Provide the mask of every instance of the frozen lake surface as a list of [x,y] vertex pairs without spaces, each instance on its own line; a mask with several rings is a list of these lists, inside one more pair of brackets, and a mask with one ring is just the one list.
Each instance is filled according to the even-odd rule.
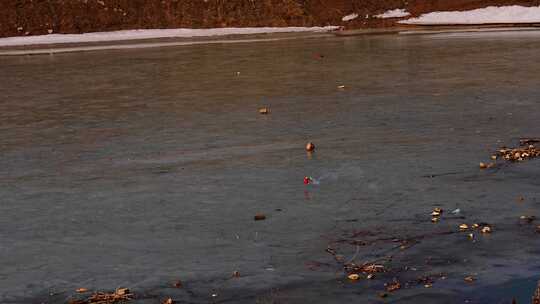
[[[65,303],[79,287],[100,290],[128,287],[139,296],[135,303],[156,303],[169,296],[184,303],[380,303],[377,295],[394,276],[401,280],[443,272],[446,279],[434,282],[432,288],[413,286],[394,292],[384,301],[404,303],[454,303],[470,299],[471,303],[510,303],[513,297],[527,304],[540,276],[540,237],[534,226],[520,223],[520,215],[540,215],[540,161],[534,160],[483,171],[477,168],[501,145],[515,145],[519,137],[540,137],[539,111],[540,33],[400,36],[335,37],[218,45],[197,45],[157,49],[110,51],[0,58],[0,303]],[[353,232],[364,231],[383,237],[412,237],[435,232],[456,231],[460,223],[489,222],[494,233],[470,240],[463,232],[423,238],[411,248],[395,252],[391,268],[408,270],[351,283],[326,249],[329,244]],[[384,254],[385,248],[341,246],[341,255],[361,261],[373,260]],[[434,225],[429,215],[434,208],[461,209],[461,215],[445,217]],[[318,185],[304,186],[303,176],[323,177]],[[308,156],[303,147],[312,140],[318,149]],[[266,213],[266,221],[253,221],[255,213]],[[271,115],[258,115],[261,106],[269,106]],[[184,289],[170,288],[175,280],[183,280]],[[466,275],[478,278],[474,283],[463,282]],[[231,278],[232,271],[240,271],[241,278]]]

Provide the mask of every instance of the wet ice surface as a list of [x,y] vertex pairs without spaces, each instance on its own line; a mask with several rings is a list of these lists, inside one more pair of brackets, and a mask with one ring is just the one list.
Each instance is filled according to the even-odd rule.
[[[436,231],[455,230],[461,222],[485,221],[493,225],[494,233],[471,242],[462,232],[424,240],[407,250],[397,252],[393,268],[408,266],[418,269],[397,274],[402,279],[445,271],[447,279],[434,282],[433,288],[411,287],[390,295],[386,302],[415,303],[455,303],[456,299],[473,303],[509,303],[512,297],[528,302],[538,278],[540,238],[532,225],[519,225],[519,215],[539,215],[539,160],[505,166],[495,170],[480,171],[478,167],[498,146],[515,144],[520,136],[539,136],[538,83],[540,35],[493,37],[433,39],[428,36],[402,37],[391,36],[311,39],[239,45],[222,45],[5,58],[0,58],[0,181],[0,303],[44,302],[63,303],[80,287],[101,290],[128,287],[140,296],[139,303],[154,303],[166,296],[190,303],[342,303],[347,300],[380,303],[377,294],[392,277],[350,283],[325,249],[330,242],[352,231],[369,231],[380,236],[416,236]],[[444,218],[434,225],[429,214],[435,206],[450,210],[460,207],[463,219]],[[360,248],[358,262],[375,259],[382,248]],[[324,177],[318,185],[303,185],[303,176]],[[303,149],[309,139],[319,147],[310,158]],[[270,106],[271,114],[263,117],[256,112],[260,106]],[[168,287],[178,278],[186,284],[182,290]],[[353,257],[356,248],[343,246],[343,255]],[[255,213],[267,214],[266,221],[252,221]],[[479,278],[471,285],[462,280],[468,274]],[[230,279],[234,270],[241,272],[241,278]],[[326,56],[321,60],[314,57],[317,52]]]

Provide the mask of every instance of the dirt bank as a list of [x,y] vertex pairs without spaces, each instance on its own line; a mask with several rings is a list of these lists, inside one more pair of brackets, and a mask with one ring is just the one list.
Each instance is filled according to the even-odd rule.
[[[350,28],[388,27],[394,25],[395,19],[378,19],[371,16],[390,9],[406,8],[413,16],[436,10],[463,10],[483,7],[491,5],[540,5],[540,0],[409,0],[259,0],[205,0],[193,1],[171,0],[2,0],[0,4],[0,37],[54,33],[77,33],[126,29],[151,28],[176,28],[180,27],[197,28],[220,27],[341,25]],[[348,22],[343,22],[341,17],[355,12],[361,17]]]

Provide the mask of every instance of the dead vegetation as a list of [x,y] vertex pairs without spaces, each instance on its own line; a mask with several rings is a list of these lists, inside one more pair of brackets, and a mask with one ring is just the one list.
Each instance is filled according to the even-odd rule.
[[[446,280],[448,276],[446,273],[430,273],[433,263],[439,263],[430,259],[411,259],[408,253],[410,249],[418,245],[429,248],[432,244],[436,244],[443,238],[452,236],[465,235],[461,240],[465,242],[476,242],[476,238],[472,232],[477,232],[479,237],[486,237],[493,232],[493,225],[483,222],[468,224],[458,222],[465,218],[459,215],[461,209],[457,209],[449,213],[445,220],[457,222],[446,229],[436,228],[432,231],[415,233],[407,232],[405,236],[400,236],[401,232],[392,233],[383,227],[349,232],[345,231],[340,237],[331,240],[326,250],[342,268],[349,282],[368,280],[378,280],[385,283],[377,293],[382,297],[387,297],[401,289],[405,289],[417,287],[430,288],[439,280]],[[436,207],[426,217],[426,222],[431,216],[440,220],[445,213],[442,208]],[[466,283],[472,283],[477,280],[475,276],[470,275],[460,278]],[[525,221],[536,218],[529,216],[521,219]],[[451,257],[447,258],[442,263],[451,263]]]
[[538,282],[538,284],[534,294],[532,298],[532,304],[540,304],[540,282]]
[[515,162],[521,162],[528,159],[535,158],[540,156],[540,151],[535,145],[540,142],[540,139],[521,139],[520,142],[519,147],[511,148],[503,147],[497,151],[496,158],[501,158],[508,161]]
[[496,151],[497,152],[490,157],[494,162],[485,163],[483,162],[480,163],[480,169],[487,169],[492,168],[497,166],[496,161],[500,159],[511,162],[523,162],[523,161],[535,158],[540,157],[540,151],[537,147],[537,144],[540,143],[540,139],[522,138],[519,142],[519,146],[514,148],[502,147]]
[[89,297],[85,299],[74,299],[69,301],[68,304],[110,304],[123,303],[128,301],[132,299],[134,295],[126,288],[120,288],[111,293],[107,292],[98,292],[94,293]]
[[[326,252],[333,256],[336,262],[341,266],[347,277],[351,281],[359,281],[364,279],[371,280],[379,280],[383,281],[388,280],[384,285],[384,290],[377,293],[381,297],[386,297],[395,292],[403,288],[408,288],[421,285],[426,288],[431,288],[434,282],[440,279],[446,279],[446,274],[441,273],[431,274],[424,274],[411,279],[400,280],[401,274],[417,268],[410,265],[402,267],[393,267],[393,262],[399,259],[397,253],[403,253],[418,244],[424,240],[436,239],[448,235],[459,233],[459,231],[436,231],[424,234],[420,234],[415,236],[401,237],[368,231],[357,231],[345,234],[340,238],[330,243],[326,250]],[[352,247],[356,249],[352,257],[348,258],[341,253]],[[374,256],[372,255],[380,256],[378,258],[366,261],[366,256]]]

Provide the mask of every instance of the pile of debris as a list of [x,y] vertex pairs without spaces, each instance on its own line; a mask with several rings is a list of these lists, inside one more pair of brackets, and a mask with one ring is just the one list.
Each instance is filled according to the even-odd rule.
[[126,302],[133,299],[133,294],[126,288],[118,288],[115,292],[111,293],[105,292],[97,292],[93,294],[87,299],[74,299],[67,302],[70,304],[110,304],[121,303]]
[[[501,147],[491,158],[494,162],[498,159],[503,159],[507,161],[514,162],[521,162],[525,160],[540,157],[540,149],[536,148],[536,144],[540,143],[540,139],[535,139],[525,138],[519,140],[519,146],[515,148]],[[480,169],[488,169],[494,167],[496,163],[486,163],[480,162]]]
[[540,142],[540,139],[520,139],[520,146],[516,148],[507,148],[503,147],[497,151],[497,156],[502,158],[508,161],[517,162],[523,161],[531,158],[540,157],[540,150],[534,145]]
[[349,273],[348,278],[351,280],[356,280],[360,279],[360,273],[365,274],[367,279],[371,279],[374,278],[375,273],[381,273],[387,271],[383,265],[372,263],[366,263],[362,265],[358,265],[354,263],[348,263],[344,265],[345,272]]
[[537,287],[537,288],[533,296],[532,301],[533,304],[540,304],[540,280]]

